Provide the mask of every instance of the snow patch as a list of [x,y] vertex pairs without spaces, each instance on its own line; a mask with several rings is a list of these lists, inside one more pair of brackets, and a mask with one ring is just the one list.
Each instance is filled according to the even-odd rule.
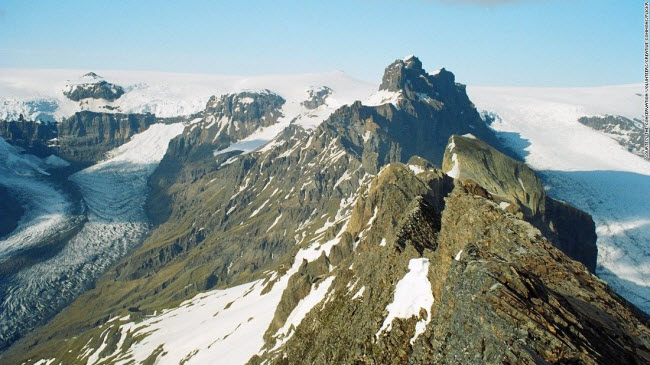
[[268,228],[266,232],[268,232],[274,227],[275,227],[280,220],[282,216],[282,214],[280,214],[274,221],[270,227]]
[[447,147],[447,148],[451,153],[455,147],[455,141],[453,137],[452,136],[451,141]]
[[262,203],[251,215],[250,218],[254,217],[255,216],[269,203],[270,199],[268,199]]
[[425,310],[427,314],[426,318],[422,319],[416,324],[416,328],[414,336],[411,340],[411,344],[424,331],[431,318],[431,310],[434,300],[428,276],[429,260],[425,258],[419,258],[409,260],[409,272],[396,284],[393,302],[386,307],[388,314],[381,327],[375,335],[377,337],[384,331],[389,332],[392,327],[392,323],[395,318],[403,318],[407,319],[413,316],[419,317],[421,308]]
[[362,297],[365,291],[365,286],[362,286],[352,297],[351,299],[354,300]]
[[319,303],[324,299],[326,294],[334,279],[334,276],[330,276],[322,281],[313,285],[308,295],[299,302],[288,317],[283,327],[278,330],[275,335],[275,337],[281,340],[276,344],[276,348],[288,340],[288,336],[292,334],[292,332],[302,321],[307,314]]
[[387,104],[392,104],[397,107],[398,104],[402,97],[401,91],[395,92],[384,90],[379,90],[368,98],[363,101],[362,104],[368,106],[377,106]]
[[452,153],[452,160],[454,164],[451,170],[446,173],[449,176],[455,179],[458,179],[460,175],[460,171],[458,157],[456,153]]
[[417,175],[417,174],[422,173],[426,171],[424,167],[418,165],[414,165],[411,164],[407,165],[412,172]]

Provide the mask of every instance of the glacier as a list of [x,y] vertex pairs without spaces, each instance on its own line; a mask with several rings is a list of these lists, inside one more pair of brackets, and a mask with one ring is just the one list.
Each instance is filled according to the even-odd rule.
[[[0,341],[4,342],[38,325],[55,314],[86,289],[108,267],[134,247],[141,243],[150,228],[144,209],[147,192],[147,179],[165,154],[169,141],[184,130],[183,123],[171,124],[153,124],[145,131],[132,137],[130,141],[108,153],[107,159],[74,174],[69,178],[80,190],[86,210],[86,220],[78,231],[59,252],[46,260],[38,262],[3,279],[0,285]],[[49,219],[49,230],[40,233],[35,239],[46,240],[51,230],[59,229],[63,223]],[[0,243],[6,255],[11,247],[7,245],[14,239],[14,234]],[[46,220],[48,212],[37,210],[35,220]],[[18,238],[26,236],[23,229],[15,234]],[[65,206],[61,199],[54,193],[52,198]],[[42,189],[41,193],[46,196],[51,190]]]

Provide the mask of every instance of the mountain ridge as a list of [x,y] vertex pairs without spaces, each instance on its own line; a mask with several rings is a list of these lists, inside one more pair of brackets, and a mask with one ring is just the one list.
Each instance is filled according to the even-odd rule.
[[[180,144],[195,132],[203,135],[196,144],[204,149],[195,160],[183,161],[181,170],[167,174],[156,171],[150,180],[149,215],[159,214],[158,225],[145,243],[103,275],[94,289],[83,295],[49,325],[18,343],[8,354],[22,359],[55,356],[58,361],[114,362],[128,359],[199,362],[222,352],[237,339],[246,339],[262,348],[249,348],[252,364],[265,359],[275,362],[351,360],[373,362],[452,361],[467,344],[457,336],[441,338],[435,328],[451,328],[437,312],[448,312],[465,299],[500,283],[508,288],[498,295],[521,297],[512,313],[523,316],[520,323],[496,314],[499,303],[511,303],[490,294],[457,323],[471,324],[471,317],[479,313],[504,330],[491,336],[483,327],[470,334],[481,337],[489,350],[473,352],[489,363],[498,360],[504,341],[512,346],[507,358],[595,361],[599,344],[626,346],[626,359],[643,359],[648,348],[647,326],[636,311],[591,275],[586,268],[555,249],[536,228],[498,206],[489,192],[477,183],[455,181],[433,166],[444,165],[450,135],[471,133],[499,145],[498,139],[482,120],[462,87],[447,77],[438,94],[432,82],[425,99],[408,84],[409,77],[427,78],[415,58],[396,61],[387,68],[387,83],[405,94],[381,105],[364,105],[363,101],[340,107],[313,129],[304,128],[297,117],[267,145],[257,150],[214,155],[221,147],[212,143],[219,130],[208,114],[176,136],[157,170],[166,170],[165,160],[186,156]],[[213,308],[212,317],[224,321],[230,310],[258,300],[267,309],[276,308],[271,319],[258,313],[232,324],[232,332],[220,333],[218,338],[196,337],[198,347],[188,352],[171,345],[173,338],[138,332],[136,322],[155,329],[155,319],[170,320],[172,312],[190,321],[193,309],[203,307],[202,300],[216,300],[221,293],[232,301]],[[592,322],[565,333],[531,324],[526,309],[555,300],[539,313],[552,329],[567,326],[548,314],[560,311],[575,324],[588,315],[563,299],[572,293],[529,258],[522,265],[516,262],[521,246],[578,281],[582,296],[599,299],[598,309],[616,317],[612,320],[646,336],[638,338],[607,334],[582,343],[580,331],[609,330],[608,324]],[[388,305],[398,296],[397,285],[411,273],[425,276],[434,299],[430,307],[413,313]],[[337,333],[359,339],[349,325],[351,321],[363,322],[362,337],[354,349],[323,348]],[[465,282],[459,265],[465,261],[499,275],[483,277],[481,269],[469,273],[478,280]],[[369,298],[367,310],[351,318],[357,307],[348,303],[349,299],[363,302]],[[533,334],[508,335],[519,323],[529,327]],[[445,285],[447,281],[469,286],[457,295]],[[366,284],[358,288],[353,273],[359,270]],[[406,78],[392,68],[404,70],[411,66],[415,73]],[[510,255],[506,266],[498,266],[498,255]],[[163,214],[151,201],[172,207]],[[565,292],[543,296],[536,294],[558,290],[558,284]],[[84,318],[75,317],[84,308],[93,308]],[[512,277],[503,267],[513,267],[518,274]],[[305,347],[320,336],[320,345]],[[254,97],[247,107],[259,106]],[[437,269],[448,273],[437,278]],[[595,351],[585,356],[582,349]]]

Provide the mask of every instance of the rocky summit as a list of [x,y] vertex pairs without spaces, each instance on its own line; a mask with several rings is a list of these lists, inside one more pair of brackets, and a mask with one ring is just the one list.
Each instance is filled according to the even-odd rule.
[[108,101],[113,101],[121,97],[125,92],[121,86],[107,82],[100,76],[93,72],[89,72],[83,76],[79,81],[72,81],[64,88],[63,93],[70,100],[79,102],[85,99],[102,99]]
[[[597,263],[595,220],[586,212],[549,196],[536,172],[521,161],[508,157],[508,150],[479,113],[454,74],[444,69],[429,74],[417,57],[411,56],[388,65],[378,90],[367,98],[327,111],[338,90],[327,85],[307,89],[302,100],[290,100],[269,89],[239,91],[211,97],[201,112],[174,123],[184,123],[169,141],[168,148],[146,180],[147,196],[141,207],[152,227],[142,242],[117,259],[89,288],[46,324],[17,341],[1,356],[4,363],[91,364],[217,363],[280,364],[562,364],[641,364],[650,362],[650,333],[648,317],[593,274]],[[143,130],[153,134],[157,119],[151,115],[80,112],[58,126],[59,153],[72,161],[85,162],[113,156],[109,149],[132,142]],[[35,128],[4,127],[6,139],[18,134],[25,141],[53,137]],[[259,143],[279,125],[284,126],[263,143]],[[324,115],[318,123],[303,121]]]

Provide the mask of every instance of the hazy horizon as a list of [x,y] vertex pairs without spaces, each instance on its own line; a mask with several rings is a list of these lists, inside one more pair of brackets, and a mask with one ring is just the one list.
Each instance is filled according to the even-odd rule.
[[[326,70],[318,72],[273,72],[257,74],[231,74],[216,72],[201,72],[134,69],[128,70],[124,69],[74,68],[49,68],[27,67],[0,67],[0,72],[5,71],[18,70],[23,71],[27,70],[42,71],[70,72],[75,74],[65,79],[57,80],[61,82],[68,79],[72,80],[82,76],[87,73],[94,72],[111,81],[111,73],[130,74],[135,79],[138,73],[144,74],[177,75],[198,76],[202,75],[237,79],[246,78],[259,78],[267,76],[280,76],[285,75],[289,76],[306,75],[315,75],[333,73],[342,73],[352,79],[365,83],[380,86],[382,75],[380,75],[374,80],[363,79],[343,70]],[[464,84],[470,87],[487,88],[497,88],[501,89],[510,88],[565,89],[583,89],[617,87],[634,86],[643,87],[643,81],[626,83],[595,85],[502,85],[479,84],[473,83],[470,80],[466,80],[452,68],[442,65],[446,69],[454,74],[458,83]],[[433,72],[439,68],[432,68],[423,63],[423,68],[428,72]],[[392,60],[404,59],[402,57]]]

